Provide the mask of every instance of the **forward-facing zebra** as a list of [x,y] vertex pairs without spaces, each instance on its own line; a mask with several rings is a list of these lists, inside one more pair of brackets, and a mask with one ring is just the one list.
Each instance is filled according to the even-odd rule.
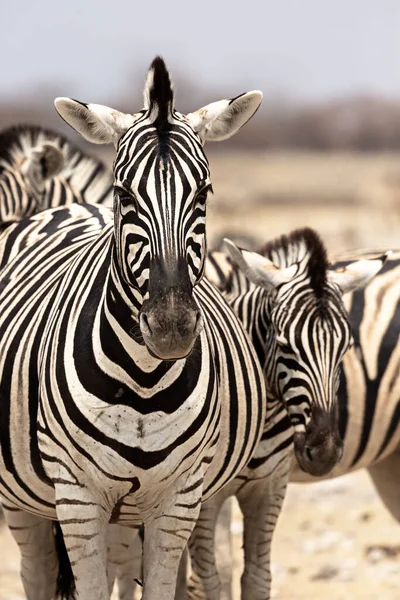
[[[12,530],[22,553],[22,577],[28,598],[51,599],[55,594],[58,566],[51,519],[59,520],[80,600],[109,598],[106,559],[108,522],[145,525],[143,598],[160,596],[173,600],[179,558],[199,515],[201,501],[212,496],[247,464],[259,439],[265,414],[265,393],[260,366],[243,327],[217,290],[202,278],[205,258],[205,213],[207,193],[211,190],[209,167],[201,146],[206,141],[231,137],[257,110],[262,96],[257,91],[211,104],[186,116],[175,111],[171,82],[163,61],[157,57],[150,68],[144,90],[144,110],[132,115],[63,98],[56,101],[57,110],[69,124],[93,143],[114,143],[118,150],[114,165],[114,216],[107,208],[75,204],[65,208],[47,210],[7,228],[0,239],[2,254],[0,279],[0,490],[8,521],[16,510],[26,511],[25,526]],[[65,592],[72,592],[71,581],[59,580]]]
[[85,154],[74,144],[58,133],[41,127],[29,125],[20,125],[7,129],[0,134],[0,232],[6,226],[26,216],[30,216],[44,209],[67,205],[73,202],[81,202],[97,203],[112,207],[113,187],[112,173],[99,160]]
[[350,324],[341,296],[368,282],[379,271],[386,259],[386,254],[376,259],[358,261],[332,267],[328,265],[325,248],[315,232],[305,228],[266,245],[260,253],[243,251],[228,241],[228,248],[233,260],[220,253],[210,254],[205,274],[223,290],[226,298],[250,335],[264,370],[268,401],[263,434],[254,456],[239,476],[202,507],[198,525],[192,534],[190,549],[193,570],[189,586],[189,595],[194,598],[219,598],[219,581],[214,556],[214,533],[216,520],[222,503],[231,495],[236,495],[244,516],[244,542],[245,568],[242,578],[242,599],[269,598],[271,581],[269,564],[272,534],[282,505],[294,449],[298,464],[309,476],[327,474],[340,459],[342,446],[337,423],[338,412],[337,393],[342,358],[352,342]]

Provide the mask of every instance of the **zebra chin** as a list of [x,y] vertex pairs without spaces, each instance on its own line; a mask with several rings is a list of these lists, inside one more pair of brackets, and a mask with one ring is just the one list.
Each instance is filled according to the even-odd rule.
[[294,436],[294,446],[296,459],[301,469],[305,472],[316,477],[320,477],[329,474],[332,470],[341,460],[343,453],[343,443],[339,436],[330,433],[324,437],[323,441],[314,444],[309,438],[310,436],[305,433],[300,433],[296,432]]

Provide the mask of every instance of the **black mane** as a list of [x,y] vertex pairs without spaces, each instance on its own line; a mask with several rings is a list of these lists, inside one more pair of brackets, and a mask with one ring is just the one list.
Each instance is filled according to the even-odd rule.
[[172,113],[173,109],[174,94],[169,74],[164,61],[159,55],[153,61],[150,67],[150,71],[154,75],[148,91],[149,95],[149,107],[150,111],[156,107],[157,109],[157,116],[154,124],[157,130],[161,132],[169,130],[168,116]]
[[286,267],[300,260],[289,260],[290,254],[296,256],[296,248],[299,253],[304,244],[308,256],[307,265],[311,285],[317,298],[321,299],[326,291],[328,263],[326,248],[318,234],[312,228],[303,228],[294,231],[287,235],[284,235],[266,244],[260,249],[259,253],[266,257],[279,267]]

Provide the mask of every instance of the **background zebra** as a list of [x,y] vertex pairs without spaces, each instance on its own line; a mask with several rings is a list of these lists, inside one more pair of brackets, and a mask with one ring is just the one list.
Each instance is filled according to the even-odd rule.
[[[344,441],[344,453],[342,459],[329,476],[334,477],[362,468],[367,468],[383,501],[396,519],[400,520],[400,514],[397,500],[399,487],[397,475],[398,466],[397,459],[400,440],[400,371],[398,358],[400,350],[400,251],[391,253],[382,270],[365,290],[359,290],[346,297],[346,305],[353,331],[354,345],[344,357],[338,395],[339,403],[339,420],[340,434]],[[335,264],[340,268],[355,258],[369,258],[382,250],[372,250],[343,254],[335,258]],[[295,469],[291,477],[295,481],[309,481],[305,474]]]
[[[382,270],[365,290],[358,290],[344,297],[354,337],[354,346],[345,353],[340,365],[341,374],[338,396],[340,434],[344,440],[344,456],[328,477],[333,477],[364,466],[368,467],[382,499],[395,517],[399,519],[397,504],[398,488],[396,471],[399,440],[398,399],[395,394],[398,389],[398,369],[394,376],[393,365],[399,341],[400,324],[398,314],[400,254],[391,254]],[[224,253],[211,253],[207,264],[206,275],[223,289],[228,300],[251,333],[268,377],[268,347],[271,341],[266,346],[266,324],[270,327],[274,324],[267,316],[268,305],[265,301],[265,276],[260,267],[266,264],[254,253],[240,252],[246,263],[238,255],[238,250],[230,244],[229,249],[255,284],[250,282]],[[261,563],[271,548],[262,540],[270,524],[274,526],[277,516],[276,503],[271,501],[268,492],[259,499],[253,488],[244,500],[245,572],[242,578],[242,596],[247,597],[249,588],[243,584],[252,578],[253,597],[267,597],[269,588],[268,568]],[[281,402],[275,402],[276,408],[269,427],[267,418],[264,432],[255,456],[248,465],[247,474],[258,483],[263,470],[272,463],[270,449],[263,449],[263,440],[273,436],[275,440],[275,461],[285,463],[288,449],[292,452],[293,427]],[[335,279],[348,273],[366,284],[362,271],[369,277],[380,268],[388,253],[378,251],[366,253],[353,253],[329,267],[336,272]],[[221,526],[224,531],[225,548],[216,550],[224,553],[223,562],[224,598],[231,598],[230,566],[226,558],[229,553],[230,523],[230,505],[225,505]],[[197,571],[191,581],[191,596],[202,597],[201,578],[218,581],[215,564],[205,551],[199,577]],[[298,461],[291,461],[290,481],[316,481],[314,477],[300,468]],[[394,393],[390,412],[377,412],[378,404],[388,399],[388,380]],[[288,251],[293,241],[300,242],[298,233],[279,240]],[[359,390],[368,390],[367,372],[372,382],[371,393],[360,402]],[[246,540],[250,537],[253,543],[250,554],[246,557]],[[277,248],[274,244],[265,246],[263,254]],[[360,456],[358,449],[370,447],[370,452]],[[379,331],[383,343],[375,347],[370,342],[376,343]],[[314,240],[318,250],[319,241],[314,233]],[[365,380],[355,378],[365,372]],[[255,266],[258,279],[251,271]],[[388,425],[382,427],[383,418]],[[243,509],[243,499],[238,499]],[[306,230],[307,238],[312,232]],[[222,500],[230,494],[221,495]],[[234,488],[234,481],[228,487]],[[362,324],[362,316],[367,317]],[[267,378],[267,388],[271,385]],[[360,462],[354,460],[358,455]]]
[[[107,209],[86,204],[48,210],[7,228],[1,237],[2,265],[0,284],[0,380],[1,416],[0,492],[5,501],[5,518],[11,520],[14,508],[27,511],[25,527],[12,531],[21,548],[23,578],[28,598],[40,593],[30,575],[36,571],[41,597],[50,599],[55,592],[56,552],[50,519],[59,519],[80,598],[108,599],[109,585],[106,574],[106,541],[109,521],[130,524],[145,523],[144,564],[144,599],[162,593],[167,599],[174,596],[176,572],[183,547],[197,519],[203,494],[206,500],[241,470],[254,451],[264,421],[265,395],[260,367],[242,326],[217,291],[208,282],[201,283],[205,256],[205,204],[210,185],[208,165],[201,146],[205,141],[223,139],[235,133],[254,113],[262,99],[258,91],[215,103],[186,116],[175,111],[169,75],[161,58],[154,61],[145,84],[145,109],[131,116],[107,108],[64,99],[57,101],[57,110],[86,137],[96,142],[113,142],[118,147],[114,170],[115,193],[114,215]],[[43,569],[45,560],[52,568]]]
[[73,202],[82,202],[97,203],[112,207],[112,173],[98,160],[83,153],[78,147],[56,132],[41,127],[28,125],[18,125],[0,133],[0,230],[9,224],[48,208],[67,205]]

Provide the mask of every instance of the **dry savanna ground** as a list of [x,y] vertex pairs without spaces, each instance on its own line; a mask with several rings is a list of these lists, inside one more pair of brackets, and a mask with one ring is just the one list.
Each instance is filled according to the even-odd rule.
[[[308,225],[317,228],[331,252],[358,247],[400,247],[400,155],[371,155],[270,153],[221,153],[215,148],[210,158],[215,195],[209,199],[208,234],[212,245],[222,235],[254,237],[260,243],[296,227]],[[309,485],[294,485],[290,488],[274,540],[273,553],[273,597],[282,600],[392,600],[400,597],[400,529],[383,507],[366,474],[361,472],[340,479]],[[24,597],[18,574],[18,553],[8,531],[3,526],[0,530],[0,600],[16,600]],[[235,597],[238,598],[241,554],[241,521],[236,509],[232,525],[235,548]]]

